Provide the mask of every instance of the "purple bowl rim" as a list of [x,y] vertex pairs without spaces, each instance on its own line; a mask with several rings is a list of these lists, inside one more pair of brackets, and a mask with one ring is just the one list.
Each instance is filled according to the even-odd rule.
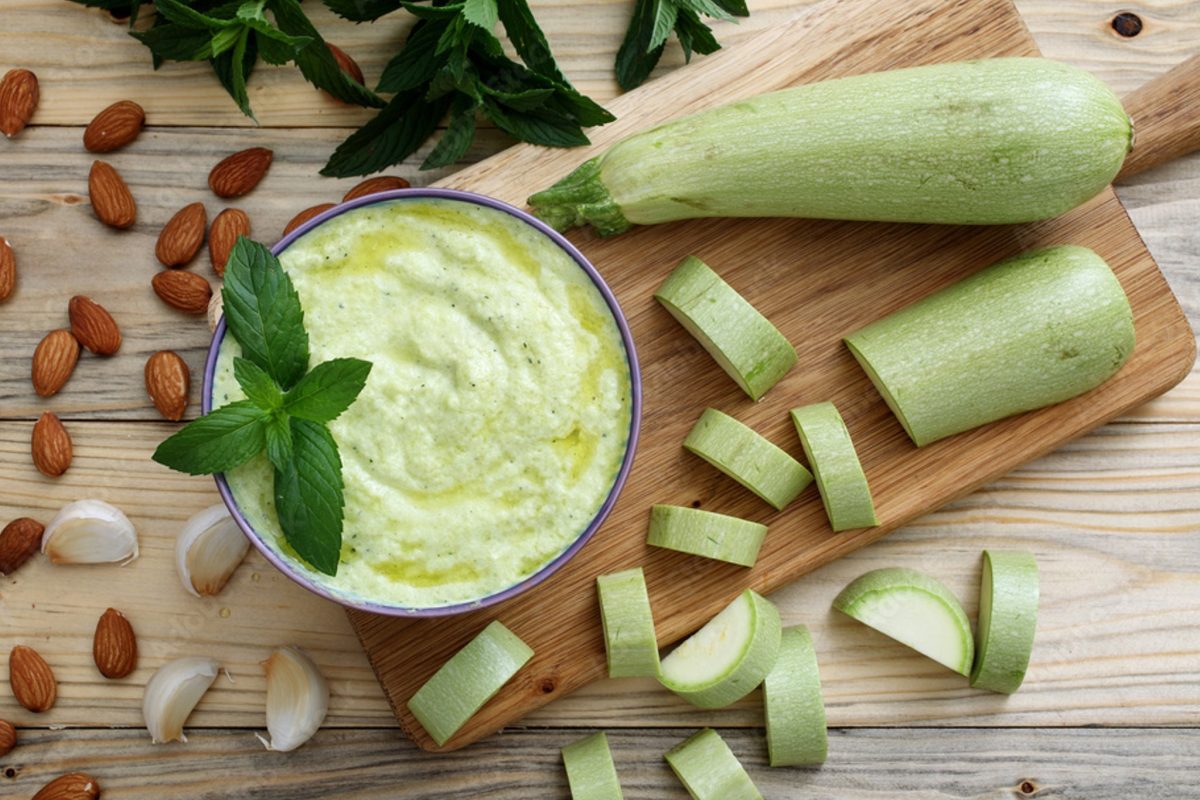
[[[473,192],[451,189],[423,187],[391,190],[368,195],[341,203],[307,221],[285,236],[270,249],[276,257],[305,233],[333,218],[358,207],[407,198],[440,198],[472,203],[504,212],[541,232],[568,254],[592,281],[601,294],[616,321],[626,353],[631,382],[631,413],[629,433],[621,467],[605,500],[592,520],[566,549],[536,572],[515,585],[477,600],[427,608],[412,608],[354,600],[337,594],[305,577],[289,560],[272,549],[249,524],[234,498],[223,473],[214,474],[218,492],[237,525],[261,554],[287,577],[311,592],[348,608],[391,617],[428,618],[455,615],[499,604],[537,585],[557,571],[587,543],[608,517],[629,475],[637,449],[642,412],[642,383],[636,350],[625,314],[611,289],[592,263],[562,235],[532,215],[503,201]],[[226,332],[226,323],[222,315],[214,331],[205,367],[201,401],[202,414],[210,413],[218,352]]]

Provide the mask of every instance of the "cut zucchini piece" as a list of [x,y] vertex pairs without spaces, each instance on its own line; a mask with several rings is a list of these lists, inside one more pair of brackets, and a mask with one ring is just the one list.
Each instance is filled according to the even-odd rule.
[[653,618],[642,567],[638,567],[613,574],[598,576],[596,580],[605,640],[609,678],[655,676],[659,675],[659,656]]
[[408,701],[408,708],[438,745],[443,745],[457,731],[492,697],[502,688],[533,655],[533,650],[499,621],[493,621],[439,669]]
[[764,680],[763,690],[769,760],[770,766],[810,766],[824,763],[827,757],[828,735],[816,653],[810,633],[804,625],[783,629],[779,655],[775,665]]
[[870,527],[878,524],[868,483],[847,428],[840,414],[832,402],[824,402],[793,409],[790,413],[816,481],[818,489],[833,531]]
[[799,493],[811,483],[813,476],[806,468],[784,451],[736,419],[715,409],[710,408],[705,410],[684,441],[683,447],[698,456],[751,491],[777,510],[781,510],[794,500]]
[[762,796],[739,761],[716,731],[706,728],[693,735],[667,752],[664,757],[673,771],[686,788],[693,800],[763,800]]
[[662,660],[660,680],[665,687],[697,706],[704,708],[721,708],[743,698],[760,685],[775,663],[779,652],[782,628],[779,613],[773,604],[752,590],[746,590],[711,620]]
[[597,732],[574,742],[562,748],[561,753],[569,784],[572,800],[622,800],[623,796],[605,732]]
[[873,570],[852,581],[834,600],[833,607],[845,614],[961,674],[968,675],[973,664],[974,644],[969,621],[958,599],[944,584],[928,575],[908,568],[895,567]]
[[1022,684],[1032,654],[1039,600],[1039,577],[1037,563],[1032,553],[1021,551],[985,551],[979,606],[978,631],[978,647],[970,679],[971,686],[1008,694],[1015,692]]
[[755,563],[767,530],[766,525],[738,518],[693,508],[658,504],[652,507],[647,542],[651,545],[749,567]]
[[666,279],[654,296],[753,400],[757,401],[794,366],[798,358],[795,349],[779,330],[700,259],[690,255]]

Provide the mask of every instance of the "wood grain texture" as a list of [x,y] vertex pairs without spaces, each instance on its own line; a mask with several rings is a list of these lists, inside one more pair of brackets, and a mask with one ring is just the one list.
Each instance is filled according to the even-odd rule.
[[[460,754],[436,755],[418,752],[394,730],[323,731],[299,753],[266,753],[247,729],[193,732],[187,745],[152,746],[140,732],[115,731],[25,732],[22,747],[0,761],[0,793],[7,797],[28,797],[62,769],[85,770],[96,778],[107,797],[129,800],[255,798],[259,800],[325,800],[329,798],[424,800],[567,798],[569,793],[558,749],[587,733],[587,729],[545,731],[516,729]],[[968,798],[979,800],[1118,800],[1180,800],[1200,766],[1200,732],[1193,730],[1043,730],[1017,728],[919,732],[881,729],[831,730],[828,764],[819,769],[767,767],[764,739],[760,731],[720,731],[766,798],[830,800]],[[610,733],[609,741],[626,800],[686,800],[687,794],[662,760],[662,754],[691,731],[649,730],[635,733]]]
[[[629,480],[609,519],[577,557],[539,586],[499,606],[447,620],[398,620],[356,612],[349,613],[403,728],[423,747],[435,746],[405,706],[406,701],[437,668],[493,619],[500,619],[532,647],[536,656],[444,747],[457,748],[604,674],[604,656],[593,585],[595,576],[641,564],[645,569],[660,643],[670,643],[696,628],[747,585],[766,592],[881,537],[894,528],[1166,390],[1187,375],[1195,362],[1195,339],[1162,277],[1110,190],[1059,219],[1023,226],[967,228],[778,220],[702,220],[642,228],[603,241],[581,232],[572,238],[609,281],[629,320],[641,361],[645,400],[641,446]],[[1133,305],[1139,345],[1119,375],[1084,396],[916,450],[839,341],[849,332],[1001,258],[1029,248],[1064,242],[1091,246],[1113,266]],[[598,133],[594,147],[566,152],[521,145],[459,173],[439,184],[482,192],[518,204],[624,134],[678,116],[772,89],[860,72],[989,55],[1033,54],[1037,50],[1007,0],[901,4],[839,3],[810,9],[792,22],[616,100],[619,120]],[[767,515],[762,504],[700,469],[678,444],[705,406],[720,407],[792,451],[796,441],[785,412],[794,405],[833,398],[847,421],[871,485],[880,526],[832,536],[813,488],[783,513]],[[795,343],[801,364],[758,404],[750,404],[650,297],[676,263],[690,253],[702,257]],[[775,528],[750,571],[645,545],[646,510],[655,502],[697,506],[766,523]],[[800,36],[817,45],[797,54]]]
[[1117,180],[1123,180],[1160,163],[1166,163],[1200,148],[1200,53],[1125,96],[1123,103],[1134,124],[1134,148],[1123,164]]

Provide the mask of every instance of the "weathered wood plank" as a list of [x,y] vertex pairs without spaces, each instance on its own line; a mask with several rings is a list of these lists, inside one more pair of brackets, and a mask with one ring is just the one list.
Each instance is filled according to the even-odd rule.
[[[1200,715],[1200,553],[1192,544],[1200,524],[1200,425],[1110,425],[847,558],[819,570],[774,595],[787,622],[809,624],[817,642],[832,725],[1189,725]],[[140,530],[142,556],[130,566],[54,567],[40,558],[0,584],[0,656],[20,641],[37,647],[53,665],[61,682],[61,700],[52,712],[36,717],[18,708],[5,688],[0,689],[0,716],[27,725],[140,725],[141,688],[154,669],[170,657],[210,652],[229,668],[235,682],[221,677],[192,720],[196,726],[261,726],[264,684],[259,664],[275,644],[296,643],[312,652],[334,687],[328,726],[390,725],[393,718],[340,609],[291,584],[254,552],[221,597],[203,602],[183,593],[173,570],[173,538],[186,516],[218,499],[209,479],[183,477],[152,464],[147,456],[169,425],[78,421],[70,425],[78,447],[75,467],[57,482],[39,477],[27,460],[28,422],[0,422],[0,522],[25,513],[45,521],[64,501],[99,496],[126,510]],[[1012,699],[970,690],[953,674],[831,611],[828,604],[843,585],[870,568],[899,564],[927,570],[944,579],[974,615],[980,552],[983,547],[1025,547],[1037,553],[1043,572],[1043,603],[1037,643],[1027,685]],[[725,711],[701,713],[646,680],[601,681],[536,713],[527,721],[541,725],[759,725],[762,717],[757,695]],[[90,638],[98,615],[109,605],[125,610],[140,636],[142,657],[137,673],[114,683],[100,678],[90,660]],[[0,662],[0,687],[7,686],[7,665]]]
[[[131,96],[146,107],[151,125],[251,125],[212,77],[207,64],[169,64],[153,73],[146,48],[126,35],[124,26],[113,24],[105,12],[80,8],[61,0],[7,0],[0,42],[1,66],[18,65],[34,69],[42,79],[43,97],[36,124],[83,124],[108,103]],[[1141,14],[1146,27],[1135,40],[1115,35],[1109,21],[1118,8],[1095,0],[1017,0],[1021,13],[1045,55],[1072,61],[1093,70],[1120,91],[1128,91],[1193,54],[1200,35],[1200,6],[1187,0],[1145,0],[1119,8]],[[532,6],[565,73],[585,92],[604,102],[618,94],[611,67],[632,7],[632,2],[597,3],[580,0],[534,0]],[[284,127],[361,125],[373,112],[337,103],[306,84],[295,69],[260,65],[250,80],[250,98],[262,125]],[[325,37],[357,58],[372,86],[411,25],[412,17],[395,13],[372,25],[358,25],[339,19],[318,3],[309,3],[305,8]],[[739,24],[719,23],[713,26],[720,41],[729,46],[784,22],[810,0],[750,0],[751,16]],[[672,42],[656,74],[661,74],[684,63],[679,47]]]
[[[23,745],[0,762],[0,792],[13,797],[28,797],[53,776],[68,770],[84,770],[95,777],[107,796],[133,800],[170,797],[210,800],[229,797],[289,800],[340,798],[407,800],[566,798],[569,794],[558,750],[587,730],[511,730],[457,753],[436,756],[419,751],[393,730],[322,731],[301,750],[288,754],[266,753],[248,730],[195,731],[186,745],[154,746],[136,732],[96,730],[68,732],[23,731]],[[1190,795],[1200,760],[1200,730],[1160,730],[1016,729],[941,730],[839,729],[831,730],[829,762],[820,769],[768,768],[761,731],[720,731],[765,797],[837,800],[943,798],[1071,800],[1173,800]],[[684,738],[689,731],[655,730],[610,733],[609,740],[626,800],[684,800],[686,793],[662,760],[662,753]]]

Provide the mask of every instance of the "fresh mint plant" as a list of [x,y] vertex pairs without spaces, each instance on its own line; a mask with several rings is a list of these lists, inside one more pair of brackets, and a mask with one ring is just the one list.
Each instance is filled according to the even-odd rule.
[[684,53],[685,60],[689,61],[693,51],[702,54],[711,54],[721,48],[710,29],[701,19],[701,15],[720,20],[732,20],[736,17],[745,17],[749,14],[745,0],[636,0],[628,29],[616,57],[615,70],[619,85],[626,90],[637,87],[645,81],[660,59],[669,35],[674,31]]
[[354,358],[333,359],[309,369],[309,342],[299,298],[286,272],[266,247],[242,236],[232,250],[226,268],[223,298],[227,331],[240,344],[243,356],[234,360],[234,376],[247,399],[226,404],[193,421],[160,444],[152,459],[177,471],[193,475],[225,472],[245,463],[265,450],[274,471],[274,499],[279,521],[288,544],[315,569],[330,575],[336,575],[342,539],[344,496],[341,461],[336,444],[326,425],[349,407],[364,388],[372,363]]

